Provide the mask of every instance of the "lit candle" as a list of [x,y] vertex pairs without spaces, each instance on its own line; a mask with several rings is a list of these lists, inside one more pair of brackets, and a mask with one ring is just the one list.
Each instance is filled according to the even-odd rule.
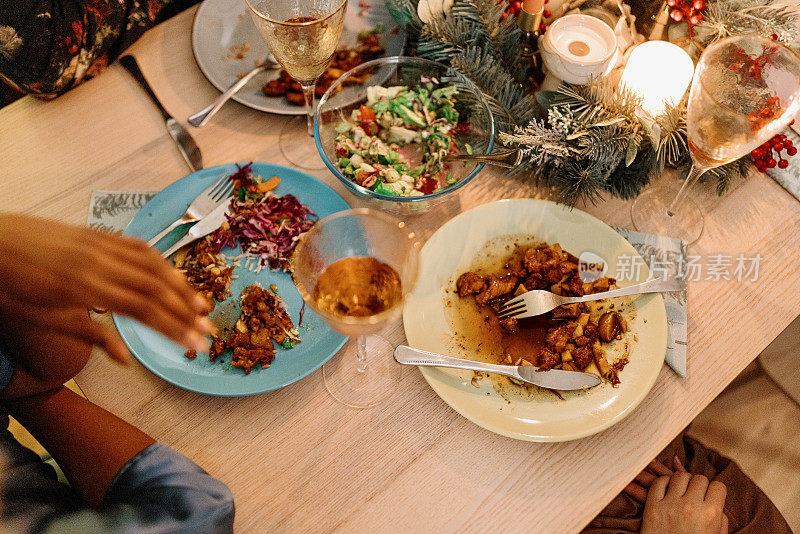
[[694,71],[693,61],[685,51],[676,45],[665,41],[648,41],[637,46],[632,52],[623,72],[620,83],[642,98],[641,108],[654,117],[665,111],[667,103],[676,104],[681,100],[691,81]]

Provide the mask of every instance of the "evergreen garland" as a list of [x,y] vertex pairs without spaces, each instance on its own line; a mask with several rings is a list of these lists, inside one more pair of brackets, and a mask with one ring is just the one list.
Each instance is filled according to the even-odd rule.
[[[505,145],[518,147],[524,152],[523,164],[510,172],[531,174],[561,201],[570,205],[583,201],[595,202],[604,191],[625,199],[634,197],[667,166],[683,168],[688,173],[689,156],[685,117],[685,103],[669,108],[652,122],[644,122],[636,113],[639,101],[635,95],[612,85],[604,77],[584,86],[561,85],[556,91],[527,94],[522,83],[523,70],[519,65],[520,35],[514,15],[501,16],[507,4],[502,0],[455,0],[448,13],[436,14],[426,25],[417,16],[417,0],[385,0],[390,11],[416,38],[416,55],[448,64],[474,82],[484,93],[495,117],[499,141]],[[693,29],[692,41],[702,46],[732,34],[753,33],[777,37],[787,43],[797,39],[796,15],[788,9],[796,0],[712,0],[708,4],[705,20]],[[718,193],[723,194],[734,179],[748,175],[751,158],[747,157],[709,171],[704,180],[716,180]]]
[[733,35],[753,33],[768,36],[775,36],[785,44],[795,47],[800,35],[798,28],[798,16],[797,12],[798,0],[712,0],[707,5],[703,21],[694,28],[694,40],[702,45],[706,46],[714,41]]

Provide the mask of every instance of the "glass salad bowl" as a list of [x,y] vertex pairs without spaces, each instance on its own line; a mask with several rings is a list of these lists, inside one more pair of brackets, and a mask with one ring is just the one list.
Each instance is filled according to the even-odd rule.
[[403,216],[421,213],[458,197],[458,192],[483,169],[485,163],[472,161],[449,161],[447,157],[459,154],[487,154],[492,152],[495,134],[492,113],[480,90],[469,80],[446,65],[416,57],[389,56],[363,63],[339,77],[320,100],[314,119],[314,131],[317,148],[324,163],[349,191],[370,207]]

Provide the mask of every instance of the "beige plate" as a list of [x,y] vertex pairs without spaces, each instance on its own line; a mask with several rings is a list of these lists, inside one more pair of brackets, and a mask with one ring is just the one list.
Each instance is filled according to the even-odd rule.
[[[665,307],[661,295],[642,295],[635,300],[627,338],[630,348],[630,362],[620,374],[621,384],[617,387],[605,384],[584,392],[564,394],[564,401],[543,390],[530,393],[514,386],[501,387],[494,380],[482,379],[477,388],[471,384],[472,372],[428,367],[421,368],[424,377],[439,396],[464,417],[493,432],[513,438],[532,441],[565,441],[583,437],[599,432],[622,420],[643,400],[655,382],[663,362],[667,343],[667,323]],[[638,256],[634,248],[609,226],[587,213],[543,200],[520,199],[500,201],[476,207],[452,219],[438,230],[422,248],[418,283],[404,307],[404,326],[409,345],[416,348],[471,359],[482,359],[468,348],[459,347],[444,307],[454,275],[467,270],[488,242],[505,235],[534,235],[537,241],[558,242],[566,250],[578,256],[587,251],[597,254],[608,263],[608,276],[615,276],[618,258]],[[640,276],[647,277],[647,270],[644,266]]]

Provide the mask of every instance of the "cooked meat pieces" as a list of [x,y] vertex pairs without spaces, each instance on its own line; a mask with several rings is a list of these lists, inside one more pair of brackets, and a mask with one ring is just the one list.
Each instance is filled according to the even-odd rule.
[[568,322],[557,326],[548,328],[546,336],[546,340],[547,346],[551,348],[560,354],[567,349],[567,344],[573,340],[573,334],[578,324],[574,322]]
[[[315,95],[320,98],[341,75],[355,67],[365,62],[380,56],[384,51],[380,43],[380,36],[374,33],[364,36],[358,36],[359,44],[353,49],[343,49],[335,52],[327,68],[318,79],[315,85]],[[262,87],[262,91],[265,96],[274,97],[284,96],[288,102],[300,106],[306,105],[301,86],[285,70],[281,70],[277,78],[267,83]],[[370,73],[365,71],[361,76],[350,76],[347,81],[351,85],[364,83]]]
[[480,305],[485,305],[491,300],[511,293],[518,286],[518,280],[516,277],[510,276],[499,277],[491,274],[487,279],[487,288],[476,296],[476,302]]
[[552,318],[557,319],[576,318],[586,311],[587,308],[585,303],[579,303],[568,304],[558,307],[552,311]]
[[593,354],[592,347],[588,345],[577,347],[577,348],[571,351],[573,362],[580,370],[584,370],[593,360]]
[[459,276],[456,282],[456,287],[458,295],[462,297],[469,295],[481,293],[486,287],[486,280],[482,277],[473,272],[466,272]]
[[560,354],[555,353],[549,349],[545,347],[540,353],[538,357],[538,365],[541,370],[548,370],[561,363],[561,359]]
[[503,330],[509,333],[514,333],[518,331],[518,319],[511,317],[504,319],[500,320],[500,325]]
[[262,347],[251,349],[247,349],[243,347],[236,347],[233,351],[231,362],[231,366],[242,368],[245,374],[249,374],[253,367],[260,364],[262,368],[269,366],[275,355],[274,348],[270,347],[269,349]]
[[234,266],[227,266],[222,258],[214,252],[209,237],[198,241],[186,251],[176,255],[175,266],[183,271],[190,285],[209,301],[212,308],[215,302],[222,302],[230,295],[229,288],[233,278]]
[[212,362],[227,349],[226,340],[213,336],[209,353],[210,362],[211,360]]
[[[231,365],[242,369],[248,375],[254,366],[259,365],[263,368],[269,366],[275,355],[274,341],[285,346],[286,338],[292,335],[292,344],[300,341],[292,334],[294,326],[281,300],[276,294],[253,284],[243,290],[240,299],[241,314],[234,330],[226,339],[213,336],[209,353],[209,361],[214,361],[227,350],[232,350]],[[192,357],[188,350],[185,356]]]
[[[521,280],[524,290],[549,290],[557,294],[568,296],[580,296],[609,290],[616,284],[613,278],[604,277],[590,283],[584,283],[580,278],[578,258],[562,249],[559,244],[543,245],[524,248],[519,248],[512,253],[497,273],[483,277],[474,272],[465,272],[456,279],[456,290],[460,297],[475,295],[475,301],[480,306],[489,305],[496,313],[498,298],[512,295]],[[589,306],[583,302],[558,307],[543,317],[546,327],[544,345],[534,359],[542,369],[561,368],[572,370],[583,370],[595,363],[602,376],[608,378],[608,364],[602,344],[626,329],[619,315],[606,314],[604,322],[598,323],[598,317],[592,317]],[[504,335],[515,334],[519,329],[518,319],[508,318],[498,322]],[[621,321],[611,321],[617,317]]]

